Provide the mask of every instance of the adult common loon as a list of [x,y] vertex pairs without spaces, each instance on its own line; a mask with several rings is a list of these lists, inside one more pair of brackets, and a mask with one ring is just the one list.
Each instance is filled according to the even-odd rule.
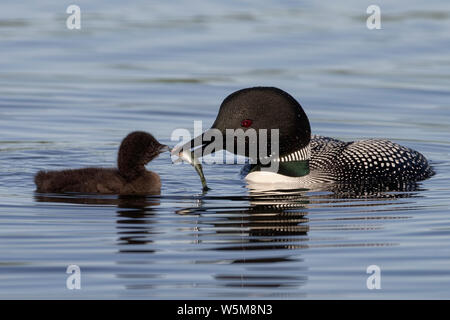
[[[427,160],[423,155],[416,151],[384,139],[370,139],[350,142],[346,142],[327,137],[312,135],[308,118],[301,106],[292,96],[280,89],[273,87],[253,87],[239,90],[229,95],[222,103],[217,117],[212,127],[200,136],[173,151],[178,152],[181,148],[192,149],[202,145],[202,157],[212,150],[206,147],[214,141],[205,141],[210,129],[218,129],[226,138],[226,129],[241,129],[245,131],[253,127],[258,133],[260,129],[268,129],[266,134],[270,137],[270,129],[279,129],[279,152],[276,160],[279,164],[277,172],[264,171],[259,159],[247,168],[246,181],[260,183],[282,183],[287,182],[296,183],[299,187],[319,183],[372,184],[383,183],[414,182],[430,177],[434,173]],[[222,143],[227,151],[249,157],[249,143],[257,143],[261,140],[247,141],[244,150],[239,152],[235,146],[229,150],[225,142]],[[270,151],[270,142],[267,145]]]
[[136,131],[127,135],[123,140],[120,146],[118,154],[118,168],[95,168],[71,169],[59,171],[39,171],[35,177],[35,183],[37,187],[37,192],[48,193],[80,192],[85,193],[114,194],[126,195],[145,194],[154,194],[160,192],[161,184],[160,178],[158,174],[154,172],[146,170],[145,165],[151,161],[164,151],[168,151],[168,147],[159,143],[152,135],[146,132]]

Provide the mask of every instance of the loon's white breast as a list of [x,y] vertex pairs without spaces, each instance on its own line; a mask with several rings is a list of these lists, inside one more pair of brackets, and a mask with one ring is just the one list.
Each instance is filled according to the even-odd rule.
[[326,176],[315,173],[311,173],[305,176],[299,177],[292,177],[268,171],[254,171],[245,176],[245,179],[251,189],[299,189],[303,188],[312,189],[321,186],[325,184],[333,183],[334,181],[326,177]]

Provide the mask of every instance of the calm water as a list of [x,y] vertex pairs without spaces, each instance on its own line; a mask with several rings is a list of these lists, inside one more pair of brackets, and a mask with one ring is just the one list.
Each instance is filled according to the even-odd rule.
[[[377,1],[382,13],[382,30],[368,30],[365,25],[367,2],[347,1],[345,5],[332,1],[177,1],[170,4],[165,1],[76,1],[82,11],[82,29],[70,31],[65,25],[67,3],[49,0],[20,4],[16,1],[2,0],[0,16],[0,298],[144,298],[148,299],[219,298],[450,298],[450,3],[446,1]],[[314,133],[350,140],[371,137],[386,137],[424,153],[432,162],[437,174],[408,192],[349,193],[297,191],[270,193],[251,192],[242,179],[239,165],[212,165],[203,167],[212,191],[203,195],[198,177],[190,165],[174,166],[166,153],[148,166],[163,177],[162,195],[142,198],[34,194],[33,176],[38,170],[90,166],[114,166],[119,141],[130,131],[138,129],[152,132],[160,141],[174,146],[171,135],[175,128],[193,129],[193,120],[203,120],[204,128],[212,124],[221,100],[234,90],[255,85],[274,85],[288,91],[300,101],[309,117]],[[66,289],[66,268],[73,263],[81,268],[81,290]],[[366,267],[375,264],[381,268],[381,290],[366,289]]]

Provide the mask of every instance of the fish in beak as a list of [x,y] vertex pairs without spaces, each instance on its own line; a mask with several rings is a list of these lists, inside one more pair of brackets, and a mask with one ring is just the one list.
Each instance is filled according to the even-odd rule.
[[171,154],[178,156],[182,153],[189,153],[193,152],[195,158],[200,158],[212,153],[223,149],[223,144],[221,140],[220,143],[217,143],[218,135],[221,136],[221,132],[217,128],[212,128],[205,131],[205,132],[186,143],[180,146],[176,147],[172,149]]

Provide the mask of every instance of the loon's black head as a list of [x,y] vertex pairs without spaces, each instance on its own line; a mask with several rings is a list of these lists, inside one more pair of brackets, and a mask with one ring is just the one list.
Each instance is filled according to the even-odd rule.
[[[254,87],[239,90],[229,95],[222,103],[217,117],[211,128],[202,134],[179,148],[175,149],[174,153],[182,149],[192,149],[201,145],[203,152],[198,156],[204,156],[212,152],[206,147],[213,142],[205,138],[212,129],[216,129],[222,133],[223,139],[223,148],[233,153],[248,156],[249,144],[258,143],[261,129],[267,129],[267,139],[264,140],[268,142],[267,150],[271,150],[270,144],[271,138],[271,129],[279,129],[279,156],[287,155],[307,146],[310,141],[311,133],[309,121],[301,106],[291,95],[280,89],[273,87]],[[233,149],[228,150],[226,142],[227,129],[235,130],[240,129],[246,132],[251,129],[255,129],[258,138],[253,140],[247,138],[244,152],[239,152],[235,145]]]

